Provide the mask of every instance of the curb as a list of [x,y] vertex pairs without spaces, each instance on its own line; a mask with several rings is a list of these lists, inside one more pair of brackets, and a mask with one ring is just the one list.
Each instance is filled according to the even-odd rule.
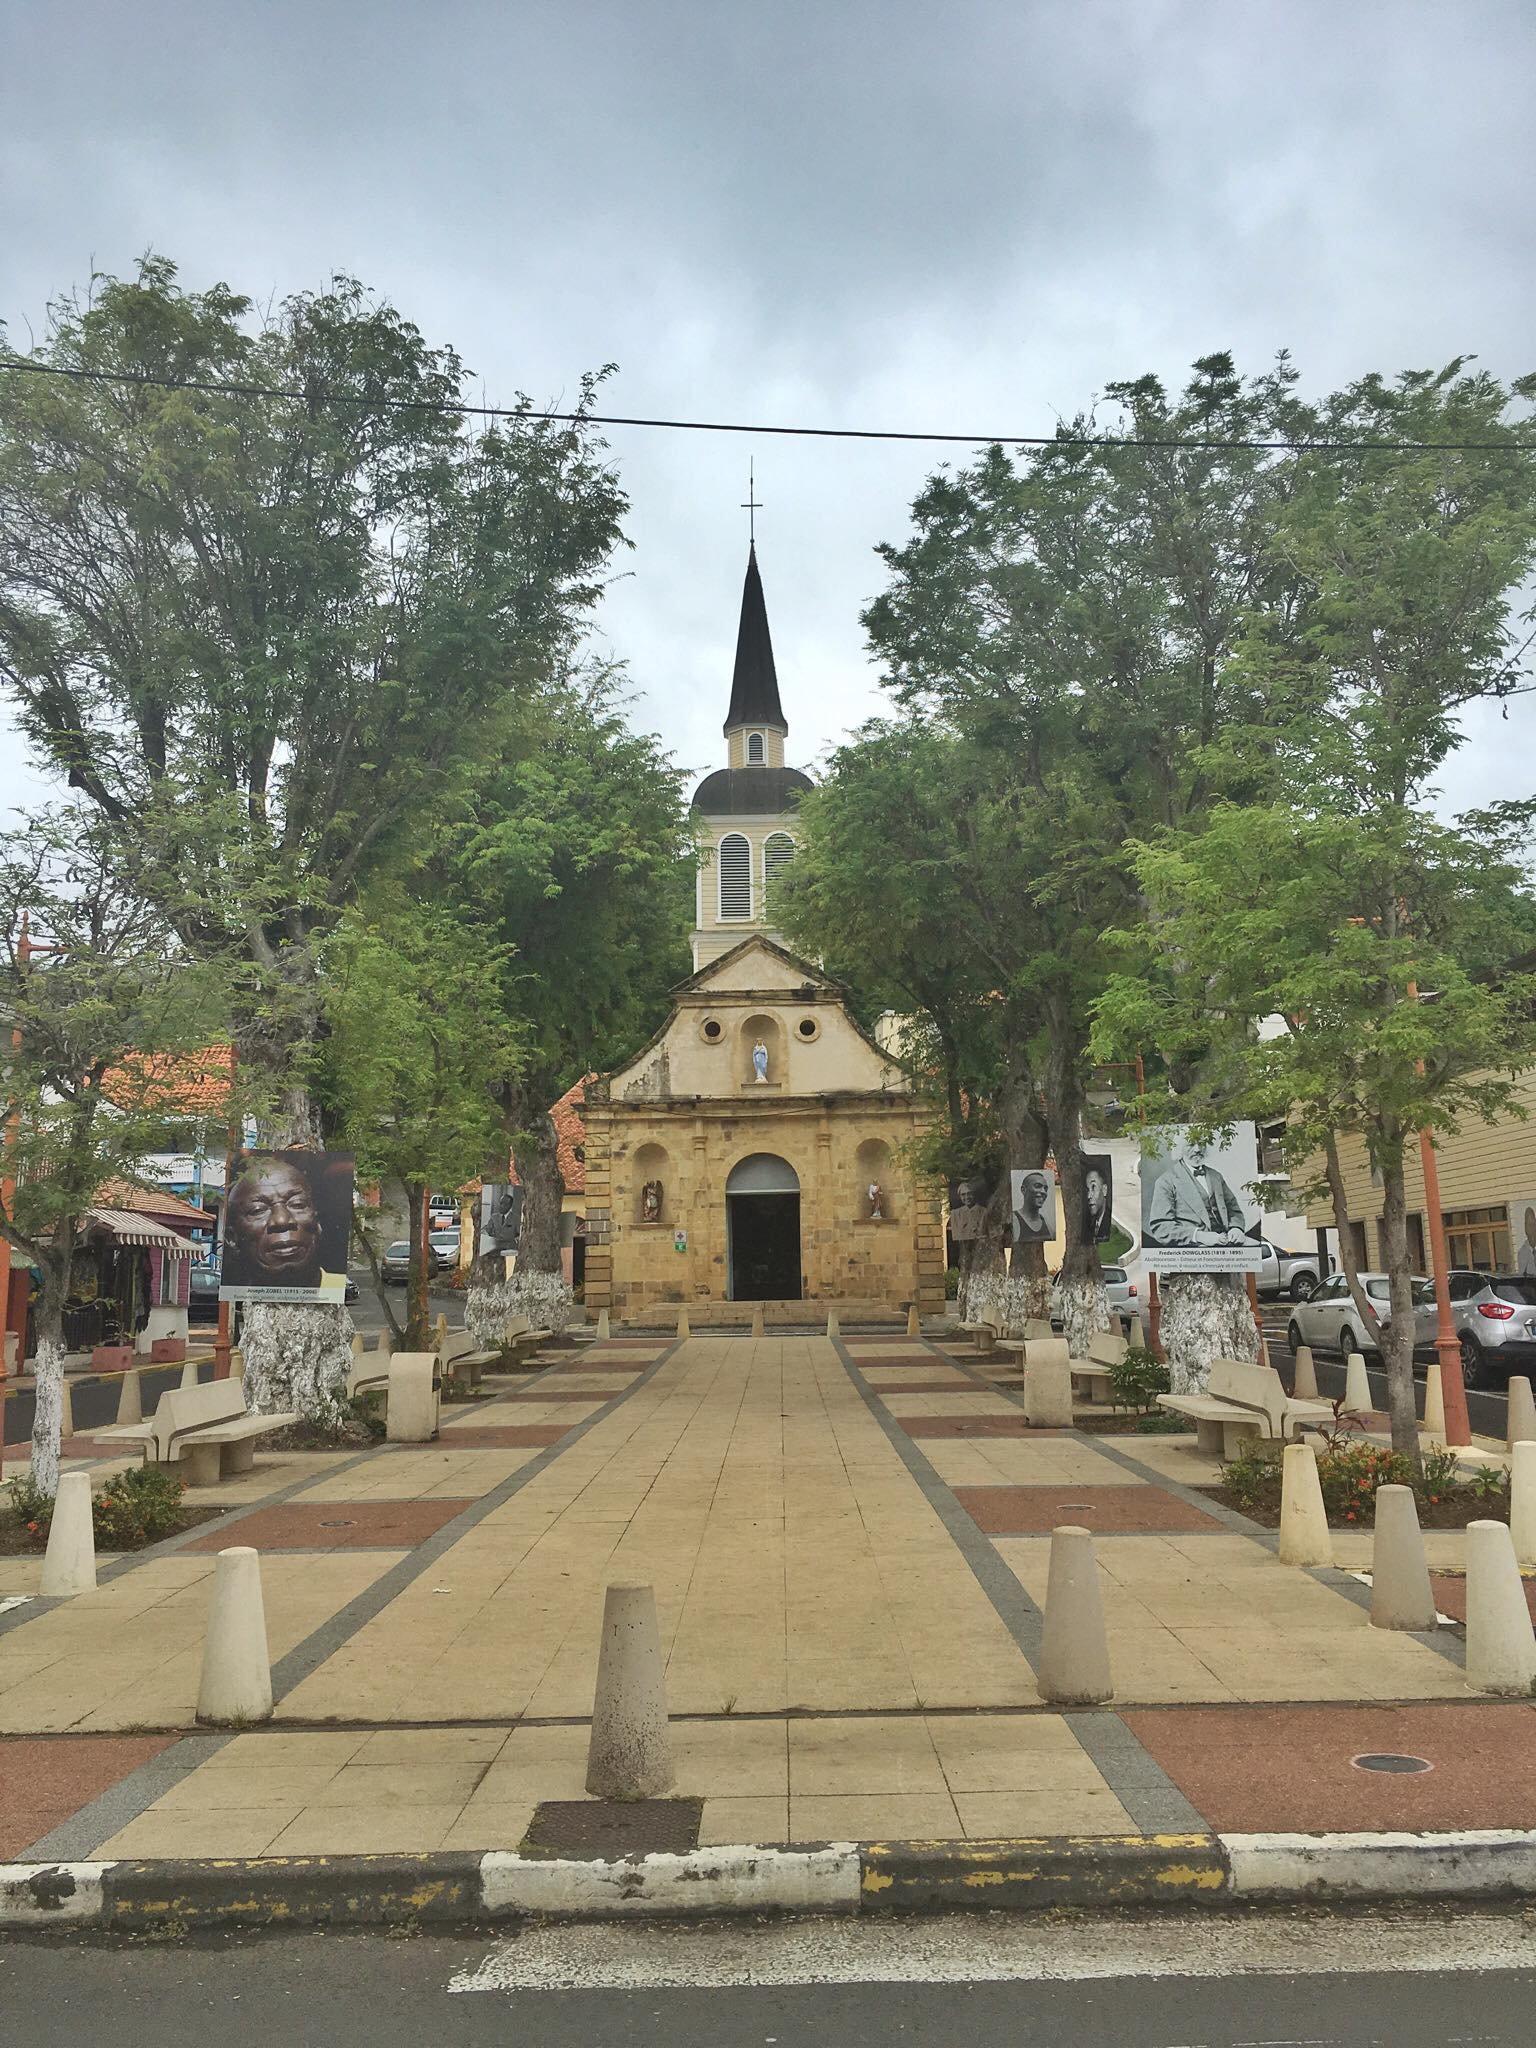
[[1402,1901],[1432,1897],[1506,1899],[1536,1896],[1536,1830],[1472,1830],[1438,1834],[1183,1834],[962,1842],[839,1843],[803,1848],[742,1845],[613,1862],[531,1858],[508,1852],[91,1862],[0,1866],[0,1928],[90,1927],[130,1933],[211,1927],[463,1925],[529,1918],[695,1917],[776,1912],[874,1915],[984,1909],[1026,1912],[1064,1906],[1102,1907],[1312,1903],[1340,1900]]

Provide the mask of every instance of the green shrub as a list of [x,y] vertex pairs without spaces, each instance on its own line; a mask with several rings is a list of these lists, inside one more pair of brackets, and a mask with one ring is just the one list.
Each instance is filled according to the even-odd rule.
[[1112,1400],[1114,1406],[1145,1412],[1153,1408],[1158,1394],[1169,1392],[1171,1383],[1167,1367],[1148,1348],[1130,1348],[1119,1362],[1109,1368]]
[[28,1473],[14,1478],[7,1483],[11,1509],[25,1534],[30,1537],[35,1547],[41,1549],[46,1545],[54,1507],[52,1498],[42,1493]]
[[1503,1505],[1509,1486],[1509,1475],[1502,1467],[1484,1466],[1477,1469],[1467,1483],[1469,1490],[1478,1502],[1489,1505]]
[[[173,1473],[155,1466],[134,1467],[105,1481],[92,1501],[93,1532],[97,1548],[102,1551],[132,1550],[175,1533],[185,1525],[183,1481]],[[28,1473],[8,1482],[12,1510],[35,1549],[46,1548],[55,1502],[39,1490]]]
[[1235,1456],[1222,1462],[1222,1479],[1240,1509],[1247,1511],[1276,1504],[1279,1498],[1281,1446],[1265,1440],[1253,1438],[1244,1441]]
[[1317,1463],[1324,1503],[1329,1516],[1345,1522],[1373,1522],[1376,1489],[1385,1484],[1419,1485],[1410,1460],[1405,1454],[1362,1440],[1331,1443],[1319,1453]]
[[960,1278],[959,1268],[950,1267],[946,1269],[945,1284],[946,1299],[957,1299],[959,1294]]
[[1457,1455],[1454,1449],[1443,1445],[1427,1447],[1422,1454],[1422,1497],[1432,1504],[1437,1504],[1459,1484]]

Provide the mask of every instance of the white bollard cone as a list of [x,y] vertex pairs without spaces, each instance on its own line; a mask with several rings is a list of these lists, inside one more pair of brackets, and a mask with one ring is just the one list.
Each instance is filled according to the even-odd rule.
[[1042,1643],[1036,1679],[1042,1697],[1050,1703],[1069,1706],[1093,1705],[1112,1698],[1113,1684],[1092,1536],[1086,1528],[1067,1525],[1053,1529]]
[[183,1363],[179,1385],[179,1391],[188,1391],[196,1388],[199,1383],[199,1372],[198,1365],[192,1358],[188,1358]]
[[1066,1339],[1026,1339],[1023,1364],[1025,1421],[1031,1427],[1072,1428],[1073,1422],[1070,1355]]
[[236,1348],[231,1351],[229,1375],[231,1380],[242,1381],[244,1377],[245,1365],[243,1350]]
[[1536,1400],[1533,1395],[1531,1379],[1526,1376],[1512,1376],[1508,1383],[1506,1449],[1512,1449],[1519,1442],[1536,1441]]
[[1510,1529],[1517,1563],[1522,1568],[1536,1567],[1536,1444],[1522,1441],[1514,1446],[1511,1453]]
[[585,1788],[595,1797],[628,1800],[657,1797],[673,1785],[664,1673],[654,1593],[651,1586],[609,1585],[606,1592]]
[[754,1306],[751,1325],[751,1334],[754,1339],[762,1339],[765,1335],[765,1321],[762,1303],[758,1302]]
[[1278,1556],[1282,1564],[1300,1567],[1331,1566],[1334,1562],[1332,1542],[1322,1496],[1315,1451],[1308,1443],[1286,1445],[1282,1465],[1282,1496]]
[[1295,1352],[1293,1397],[1299,1399],[1318,1399],[1318,1389],[1313,1351],[1309,1345],[1300,1345]]
[[609,1311],[605,1308],[599,1312],[596,1327],[596,1341],[600,1343],[608,1341],[611,1336]]
[[212,1725],[228,1725],[267,1720],[273,1709],[269,1655],[258,1551],[248,1547],[234,1547],[218,1552],[196,1711],[197,1722]]
[[1370,1617],[1372,1627],[1403,1631],[1432,1631],[1438,1623],[1414,1494],[1410,1486],[1393,1484],[1379,1487],[1375,1497],[1375,1527],[1372,1556],[1372,1594]]
[[350,1348],[353,1356],[360,1359],[365,1355],[367,1347],[365,1337],[361,1331],[356,1331],[352,1337]]
[[1351,1413],[1367,1414],[1373,1411],[1374,1405],[1364,1355],[1358,1352],[1350,1352],[1346,1360],[1346,1382],[1344,1400],[1345,1409]]
[[67,1372],[61,1376],[61,1398],[60,1431],[61,1445],[75,1434],[75,1422],[73,1412],[72,1390]]
[[117,1427],[136,1424],[143,1420],[140,1369],[135,1367],[122,1374],[115,1422]]
[[1446,1429],[1443,1395],[1442,1368],[1437,1359],[1427,1366],[1424,1411],[1423,1430],[1425,1434],[1443,1441],[1445,1437]]
[[906,1334],[910,1337],[919,1337],[921,1333],[921,1322],[916,1302],[909,1305]]
[[686,1305],[679,1308],[677,1320],[676,1333],[677,1339],[682,1340],[691,1338],[691,1330],[688,1312]]
[[67,1472],[60,1477],[39,1586],[40,1595],[45,1598],[70,1598],[96,1589],[97,1579],[90,1481],[85,1471]]
[[432,1349],[441,1355],[447,1347],[448,1329],[446,1312],[439,1312],[434,1322]]
[[1129,1321],[1127,1336],[1128,1348],[1145,1349],[1145,1339],[1143,1322],[1139,1315],[1133,1315]]
[[1474,1690],[1506,1696],[1528,1697],[1536,1683],[1536,1640],[1508,1524],[1495,1521],[1475,1521],[1466,1526],[1466,1681]]
[[837,1309],[835,1307],[828,1310],[826,1330],[826,1336],[830,1339],[840,1338],[840,1321]]

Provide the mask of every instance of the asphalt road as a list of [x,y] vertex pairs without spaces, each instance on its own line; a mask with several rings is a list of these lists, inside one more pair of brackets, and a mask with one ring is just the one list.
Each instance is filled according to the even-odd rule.
[[1411,2048],[1515,2048],[1529,2042],[1536,1983],[1536,1935],[1522,1918],[1462,1915],[1443,1907],[1426,1916],[1173,1916],[1081,1921],[1069,1916],[956,1916],[925,1921],[719,1922],[702,1926],[541,1927],[503,1939],[337,1933],[173,1939],[157,1944],[21,1937],[0,1947],[0,2008],[26,2048],[70,2048],[104,2037],[130,2048],[290,2048],[410,2048],[512,2043],[534,2048],[769,2048],[814,2043],[846,2048],[945,2048],[971,2043],[1026,2048]]
[[[1507,1394],[1501,1386],[1497,1391],[1467,1392],[1469,1420],[1474,1433],[1495,1437],[1502,1442],[1506,1430]],[[1279,1369],[1288,1386],[1292,1383],[1294,1360],[1285,1335],[1290,1312],[1289,1303],[1260,1305],[1272,1364]],[[1346,1387],[1343,1361],[1315,1351],[1314,1362],[1319,1392],[1323,1398],[1342,1397]],[[1386,1379],[1384,1370],[1368,1356],[1367,1370],[1376,1408],[1386,1410]],[[1426,1359],[1415,1360],[1417,1407],[1422,1418]]]

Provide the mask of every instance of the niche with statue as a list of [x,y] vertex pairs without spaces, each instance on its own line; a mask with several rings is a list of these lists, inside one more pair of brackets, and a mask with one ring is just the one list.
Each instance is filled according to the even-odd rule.
[[675,1179],[671,1161],[665,1146],[647,1142],[636,1149],[633,1162],[634,1221],[640,1225],[663,1226],[675,1211]]
[[890,1146],[882,1140],[870,1139],[859,1144],[856,1156],[857,1191],[855,1210],[856,1221],[866,1223],[883,1223],[897,1220],[897,1194],[893,1156]]
[[738,1048],[738,1078],[743,1088],[782,1088],[785,1081],[784,1035],[778,1020],[768,1013],[753,1013],[744,1020],[739,1029]]

